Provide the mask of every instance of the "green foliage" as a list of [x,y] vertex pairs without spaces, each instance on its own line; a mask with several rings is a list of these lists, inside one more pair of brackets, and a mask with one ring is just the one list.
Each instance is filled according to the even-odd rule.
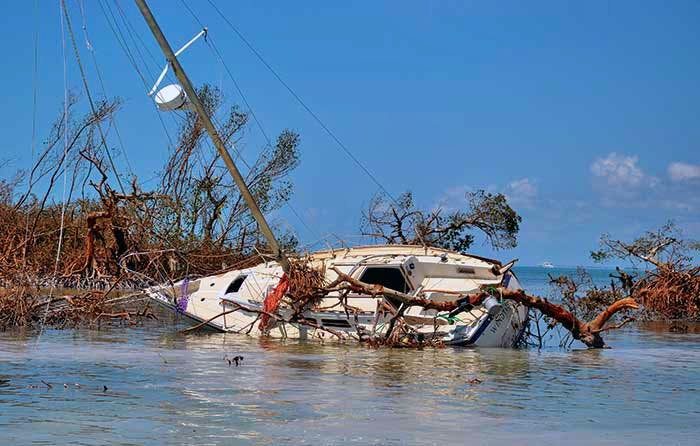
[[[188,112],[179,130],[177,144],[171,153],[163,169],[161,189],[164,199],[153,208],[158,215],[156,231],[160,237],[177,246],[191,246],[200,243],[208,244],[218,249],[234,249],[245,255],[256,249],[264,250],[265,243],[255,221],[217,151],[214,147],[195,113]],[[199,91],[200,98],[216,124],[220,135],[245,177],[246,183],[262,212],[268,213],[278,209],[290,199],[293,192],[293,185],[288,175],[299,163],[299,135],[291,130],[282,131],[274,143],[263,148],[253,163],[245,162],[250,155],[243,157],[238,144],[249,123],[249,116],[234,105],[223,112],[224,95],[215,87],[204,85]],[[295,246],[295,238],[289,234],[282,234],[287,246]]]
[[417,209],[411,191],[401,194],[393,203],[380,196],[376,196],[371,202],[368,210],[363,214],[362,225],[363,234],[382,240],[389,244],[411,244],[433,246],[456,251],[464,251],[470,248],[475,239],[473,231],[478,230],[485,236],[493,248],[498,249],[514,248],[517,244],[517,235],[521,218],[510,206],[504,194],[495,194],[480,190],[466,193],[467,207],[446,213],[440,208],[430,211]]

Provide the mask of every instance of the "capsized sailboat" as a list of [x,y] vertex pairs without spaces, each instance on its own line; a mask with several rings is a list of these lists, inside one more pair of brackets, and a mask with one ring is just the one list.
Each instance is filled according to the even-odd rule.
[[[156,105],[163,111],[186,109],[196,112],[240,191],[270,250],[275,261],[264,262],[253,267],[147,289],[147,294],[156,301],[216,330],[282,338],[327,338],[327,333],[341,339],[375,339],[385,333],[392,334],[398,319],[409,342],[437,341],[444,344],[495,347],[509,347],[516,344],[527,325],[528,311],[525,306],[511,301],[503,302],[494,295],[474,304],[467,295],[482,291],[485,287],[519,289],[520,285],[511,268],[514,262],[504,265],[496,261],[429,247],[396,245],[359,247],[317,252],[302,261],[325,284],[338,283],[337,279],[384,287],[386,292],[367,292],[367,288],[346,287],[342,290],[328,290],[318,299],[304,301],[302,306],[291,300],[287,288],[296,259],[285,254],[255,200],[179,61],[177,56],[196,40],[207,34],[205,28],[177,52],[173,51],[145,0],[135,0],[168,62],[150,93],[155,95]],[[181,85],[170,85],[157,90],[170,66]],[[427,308],[440,302],[459,302],[447,311]],[[413,296],[433,305],[408,305]],[[395,299],[399,293],[408,299]]]
[[[386,297],[352,292],[343,297],[340,292],[332,292],[294,319],[292,306],[283,296],[275,313],[278,317],[269,321],[266,328],[262,320],[284,276],[284,271],[277,262],[267,262],[253,267],[150,288],[146,291],[155,301],[215,330],[278,338],[305,339],[327,339],[335,337],[362,341],[364,336],[384,334],[401,304]],[[364,283],[375,284],[413,296],[435,302],[457,301],[488,286],[519,289],[520,285],[509,264],[504,266],[497,261],[430,247],[399,245],[379,245],[316,252],[304,259],[310,266],[324,272],[326,282],[330,283],[338,278],[337,270]],[[512,347],[518,342],[528,322],[528,308],[512,301],[501,302],[496,295],[476,307],[467,303],[449,312],[413,306],[403,311],[402,321],[410,327],[413,336],[421,340],[442,342],[449,345],[492,347]]]

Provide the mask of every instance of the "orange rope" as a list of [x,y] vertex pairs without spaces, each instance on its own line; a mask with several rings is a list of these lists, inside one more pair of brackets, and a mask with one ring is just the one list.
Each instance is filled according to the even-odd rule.
[[[266,296],[263,303],[263,310],[267,313],[275,313],[277,310],[283,297],[289,286],[289,280],[287,275],[283,274],[279,282],[273,291]],[[259,331],[265,331],[270,328],[270,317],[266,314],[262,314],[259,326]]]

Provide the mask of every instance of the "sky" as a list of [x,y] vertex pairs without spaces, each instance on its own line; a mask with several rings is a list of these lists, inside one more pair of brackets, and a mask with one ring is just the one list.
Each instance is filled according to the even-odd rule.
[[[457,209],[465,205],[464,193],[478,189],[504,193],[523,219],[516,249],[494,252],[479,238],[470,252],[532,266],[548,260],[557,265],[591,265],[590,254],[602,232],[627,241],[672,219],[693,239],[700,236],[700,1],[483,2],[457,1],[260,2],[212,0],[282,78],[393,196],[410,189],[421,207]],[[291,175],[296,188],[290,204],[302,221],[286,208],[271,216],[277,226],[294,230],[305,244],[326,236],[357,244],[361,212],[379,188],[335,143],[205,0],[187,2],[205,26],[263,127],[272,135],[289,128],[301,133],[301,166]],[[161,118],[172,135],[178,120],[172,116],[159,114],[146,94],[165,61],[134,3],[128,0],[66,0],[91,90],[123,99],[116,121],[126,149],[115,160],[120,169],[129,165],[147,187],[167,155],[168,139]],[[60,1],[38,0],[38,12],[31,1],[2,3],[0,34],[4,64],[0,77],[5,90],[0,173],[5,177],[32,164],[32,123],[35,110],[39,143],[62,108],[64,84]],[[194,84],[210,83],[222,87],[230,104],[243,102],[221,62],[201,40],[179,57]],[[150,0],[149,4],[172,46],[177,48],[197,33],[201,26],[178,0]],[[112,11],[126,33],[122,10],[131,32],[127,38],[145,82],[129,61],[107,21]],[[247,160],[254,160],[264,143],[261,133],[251,126],[238,146]],[[67,36],[67,85],[81,95],[82,82]],[[37,75],[33,55],[35,30],[39,35]],[[95,56],[105,88],[103,93],[91,55]],[[107,138],[116,146],[114,131]],[[36,86],[37,106],[32,106]]]

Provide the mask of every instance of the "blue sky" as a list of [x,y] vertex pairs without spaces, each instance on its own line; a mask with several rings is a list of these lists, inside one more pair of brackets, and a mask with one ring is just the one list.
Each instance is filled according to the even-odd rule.
[[[467,190],[479,188],[506,193],[523,217],[519,248],[496,253],[478,242],[472,252],[534,265],[545,260],[564,265],[591,264],[588,254],[603,231],[627,239],[673,218],[691,236],[700,239],[700,3],[695,1],[489,2],[259,2],[214,1],[287,82],[395,196],[410,188],[422,206],[459,207]],[[293,174],[296,190],[292,203],[311,231],[286,209],[273,217],[279,225],[293,227],[305,243],[332,232],[351,241],[359,231],[360,212],[377,189],[203,0],[188,2],[206,26],[268,134],[291,128],[301,133],[302,164]],[[0,31],[5,67],[0,74],[5,90],[3,146],[0,158],[11,162],[2,169],[4,175],[31,164],[33,37],[35,20],[39,24],[38,135],[42,138],[61,107],[63,80],[59,2],[41,0],[38,17],[31,1],[3,3]],[[77,0],[67,0],[92,90],[101,92],[82,28],[84,23],[108,93],[125,101],[117,119],[134,172],[143,180],[153,177],[167,152],[167,139],[145,87],[114,38],[97,0],[83,0],[84,22]],[[241,101],[225,71],[206,45],[199,42],[180,58],[195,83],[209,82],[223,87],[230,103]],[[198,24],[178,1],[150,0],[152,8],[173,46],[178,47],[198,31]],[[127,0],[103,0],[118,15],[117,3],[145,44],[142,69],[152,83],[164,61],[134,4]],[[240,146],[246,159],[254,159],[264,142],[253,126]],[[68,82],[77,93],[82,90],[78,71],[69,45]],[[162,116],[171,131],[176,123],[172,116]],[[342,175],[342,183],[329,181],[334,174]],[[116,162],[125,167],[123,154]]]

